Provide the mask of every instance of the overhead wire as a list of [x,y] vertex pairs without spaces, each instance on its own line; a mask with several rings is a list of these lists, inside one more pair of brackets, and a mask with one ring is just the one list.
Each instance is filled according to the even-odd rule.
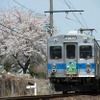
[[[81,17],[84,22],[85,26],[88,28],[87,24],[81,12],[80,13]],[[75,6],[68,0],[67,0],[72,7],[76,10]]]
[[[67,18],[68,13],[67,11],[66,15],[65,19],[66,17],[66,19],[71,20],[75,22],[76,22],[80,23],[76,20],[72,19],[68,17]],[[64,4],[66,3],[62,0],[61,0]]]
[[[35,13],[37,12],[33,11],[30,9],[22,5],[15,0],[12,0],[15,2],[19,5],[25,9],[26,9],[33,13],[34,12]],[[14,32],[18,33],[20,32],[16,32],[18,31],[12,29],[12,28],[6,26],[1,23],[0,24],[0,25]],[[41,13],[36,13],[39,14]],[[2,31],[4,31],[3,29]],[[0,28],[0,30],[1,30],[1,29]],[[6,32],[6,31],[5,30],[5,32]]]
[[[86,25],[86,22],[85,22],[85,26],[81,22],[77,17],[74,12],[72,12],[75,18],[76,18],[76,20],[66,17],[68,19],[79,23],[80,25],[85,28],[85,26],[88,26]],[[71,8],[73,7],[74,9],[76,9],[74,6],[69,0],[66,1],[66,0],[61,0],[63,3],[66,4],[70,10],[73,10]],[[68,4],[68,3],[70,3]],[[69,4],[71,4],[69,5]],[[70,6],[70,5],[72,5]],[[67,1],[68,1],[68,2]],[[72,7],[71,6],[72,6]],[[77,20],[77,21],[76,21]],[[84,21],[85,21],[85,20]]]
[[8,29],[9,29],[14,32],[18,33],[20,33],[14,30],[9,27],[6,26],[1,23],[0,24],[0,25]]
[[88,27],[88,26],[82,14],[83,13],[80,13],[81,17],[83,20],[86,27],[87,29]]
[[72,19],[68,17],[67,18],[68,13],[67,11],[66,16],[65,18],[69,20],[71,20],[75,22],[76,22],[80,23],[76,20]]
[[[82,26],[83,28],[84,26],[81,22],[77,17],[75,14],[75,13],[72,12],[75,17],[77,20]],[[65,4],[67,5],[70,10],[71,10],[71,8],[69,4],[68,4],[66,0],[64,0]]]
[[72,7],[76,10],[75,6],[68,0],[67,0]]
[[42,14],[32,10],[31,9],[26,7],[15,0],[13,0],[14,2],[23,8],[33,13],[35,13],[41,15],[42,15]]
[[65,18],[69,20],[73,20],[72,21],[80,23],[78,21],[70,18],[66,16]]
[[[81,12],[79,13],[84,23],[86,28],[88,28],[88,26],[84,18],[82,13]],[[71,6],[72,4],[72,7],[76,10],[75,6],[68,0],[66,1],[68,1]]]

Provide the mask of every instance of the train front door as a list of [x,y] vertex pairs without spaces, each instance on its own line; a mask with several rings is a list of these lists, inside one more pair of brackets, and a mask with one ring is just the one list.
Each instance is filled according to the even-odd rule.
[[70,75],[68,74],[72,75],[76,75],[78,72],[76,66],[76,65],[78,61],[78,51],[77,47],[78,47],[77,43],[67,43],[69,44],[65,44],[65,56],[66,70],[66,74]]

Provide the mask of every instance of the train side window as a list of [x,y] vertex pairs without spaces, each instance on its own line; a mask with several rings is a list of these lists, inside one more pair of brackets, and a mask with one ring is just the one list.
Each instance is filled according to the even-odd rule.
[[66,48],[67,54],[66,52],[67,58],[72,59],[76,58],[75,57],[75,45],[67,45]]
[[51,46],[50,49],[50,58],[53,59],[61,59],[62,57],[62,47],[60,46]]
[[92,57],[92,46],[80,46],[80,58],[89,59],[93,58]]

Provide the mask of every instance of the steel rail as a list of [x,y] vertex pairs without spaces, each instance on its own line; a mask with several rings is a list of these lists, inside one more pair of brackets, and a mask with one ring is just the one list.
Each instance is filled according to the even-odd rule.
[[100,95],[100,93],[98,94],[94,93],[90,93],[87,92],[83,93],[75,93],[63,94],[49,95],[44,95],[30,96],[24,96],[10,97],[4,97],[0,98],[0,100],[48,100],[51,99],[49,100],[56,98],[62,98],[62,100],[63,100],[63,97],[69,97],[81,95],[92,95],[93,96]]

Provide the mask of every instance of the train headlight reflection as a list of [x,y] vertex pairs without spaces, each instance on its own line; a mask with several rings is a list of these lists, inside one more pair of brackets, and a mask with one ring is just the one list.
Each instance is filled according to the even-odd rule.
[[91,68],[90,64],[87,64],[86,67],[85,71],[88,73],[90,73],[91,72]]

